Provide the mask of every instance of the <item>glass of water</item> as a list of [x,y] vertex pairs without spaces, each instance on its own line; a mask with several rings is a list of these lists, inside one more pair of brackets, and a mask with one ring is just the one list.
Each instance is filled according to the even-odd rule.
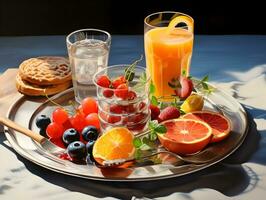
[[67,36],[66,40],[69,58],[72,71],[72,78],[75,96],[75,100],[79,103],[85,98],[89,96],[89,92],[93,86],[93,75],[104,68],[107,67],[110,47],[111,41],[111,35],[107,32],[102,30],[96,29],[81,29],[83,30],[78,30],[71,33]]

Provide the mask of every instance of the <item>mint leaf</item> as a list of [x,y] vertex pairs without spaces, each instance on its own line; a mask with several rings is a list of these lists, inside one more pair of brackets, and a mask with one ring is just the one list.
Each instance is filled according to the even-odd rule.
[[206,90],[210,89],[209,88],[207,83],[203,82],[201,83],[203,88]]
[[143,56],[142,54],[140,58],[141,59],[139,59],[135,61],[129,66],[125,69],[125,77],[127,81],[132,81],[134,79],[135,73],[135,68],[138,63],[142,60]]
[[157,120],[153,120],[149,122],[148,126],[150,130],[154,130],[158,125],[158,121]]
[[135,75],[134,71],[127,68],[125,70],[125,79],[129,81],[132,81],[133,80]]
[[184,68],[182,71],[182,76],[186,76],[186,70]]
[[135,154],[134,156],[136,160],[139,160],[141,157],[142,153],[140,149],[136,149]]
[[158,105],[161,110],[167,107],[168,106],[167,103],[161,102],[159,102],[159,105]]
[[203,77],[201,81],[202,82],[207,82],[209,78],[207,74],[206,76]]
[[155,141],[157,139],[157,135],[155,131],[151,131],[149,135],[149,139],[152,141]]
[[151,99],[151,104],[157,106],[159,105],[158,99],[154,96],[152,96]]
[[150,94],[154,94],[155,92],[155,86],[151,81],[150,85],[150,89],[149,87],[150,91],[149,92]]
[[167,132],[167,128],[163,125],[159,125],[154,129],[157,133],[162,134]]
[[140,138],[134,138],[133,140],[133,144],[135,148],[140,148],[142,145],[143,144]]

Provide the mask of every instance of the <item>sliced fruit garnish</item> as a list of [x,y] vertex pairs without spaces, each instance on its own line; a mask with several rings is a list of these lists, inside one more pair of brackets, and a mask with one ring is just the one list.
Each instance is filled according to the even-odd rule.
[[222,115],[218,113],[210,111],[198,111],[190,113],[189,113],[183,116],[183,118],[187,119],[191,119],[200,120],[206,122],[212,128],[212,132],[213,136],[211,140],[211,142],[218,142],[226,138],[230,134],[231,128],[231,124],[229,119]]
[[135,148],[133,145],[133,140],[134,136],[131,131],[130,131],[126,128],[121,127],[117,127],[111,129],[106,132],[95,142],[93,150],[93,156],[100,165],[103,161],[107,160],[122,159],[133,158],[135,150]]
[[181,155],[192,154],[201,151],[210,141],[212,136],[212,132],[211,128],[208,124],[204,122],[199,120],[189,119],[176,119],[172,120],[169,120],[162,123],[167,129],[167,132],[164,134],[158,134],[158,137],[162,145],[168,150],[177,154]]
[[178,24],[183,23],[187,25],[189,32],[193,32],[193,27],[194,27],[193,23],[194,25],[193,19],[186,16],[178,16],[173,19],[171,21],[168,26],[168,28],[167,28],[169,33],[171,33],[175,28]]
[[183,103],[181,106],[181,110],[185,112],[186,113],[187,113],[195,111],[201,111],[203,107],[204,103],[204,100],[202,96],[197,94],[191,94]]

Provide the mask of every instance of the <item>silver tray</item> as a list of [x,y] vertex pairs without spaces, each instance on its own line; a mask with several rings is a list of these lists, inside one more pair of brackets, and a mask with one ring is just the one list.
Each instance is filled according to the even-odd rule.
[[[88,179],[106,181],[124,181],[128,182],[137,181],[147,181],[171,178],[187,175],[211,166],[223,160],[235,151],[243,142],[248,131],[248,126],[246,113],[242,106],[232,97],[228,95],[218,88],[216,88],[214,92],[208,96],[208,100],[205,104],[204,109],[217,110],[224,113],[232,122],[232,132],[229,137],[222,142],[210,145],[201,152],[207,155],[215,155],[215,159],[210,163],[198,165],[192,164],[188,164],[176,166],[169,164],[153,164],[123,169],[101,169],[93,165],[80,165],[53,156],[46,153],[39,145],[29,138],[9,128],[5,127],[5,134],[8,140],[17,153],[36,164],[45,168],[64,174]],[[31,98],[23,96],[12,105],[8,113],[8,118],[38,133],[38,129],[34,123],[37,115],[44,114],[50,116],[55,106],[49,102],[44,102],[46,99],[35,98]],[[52,99],[61,105],[67,105],[69,101],[74,99],[73,89],[71,88],[53,97]],[[95,88],[91,86],[91,96],[95,96]]]

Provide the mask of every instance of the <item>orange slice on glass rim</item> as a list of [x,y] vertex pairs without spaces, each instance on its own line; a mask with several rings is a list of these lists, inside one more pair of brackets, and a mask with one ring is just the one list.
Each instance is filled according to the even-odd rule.
[[169,33],[170,33],[175,29],[178,24],[182,23],[186,24],[187,27],[189,32],[193,33],[194,26],[194,22],[193,19],[187,16],[180,15],[182,16],[178,16],[172,19],[169,24],[167,28]]

